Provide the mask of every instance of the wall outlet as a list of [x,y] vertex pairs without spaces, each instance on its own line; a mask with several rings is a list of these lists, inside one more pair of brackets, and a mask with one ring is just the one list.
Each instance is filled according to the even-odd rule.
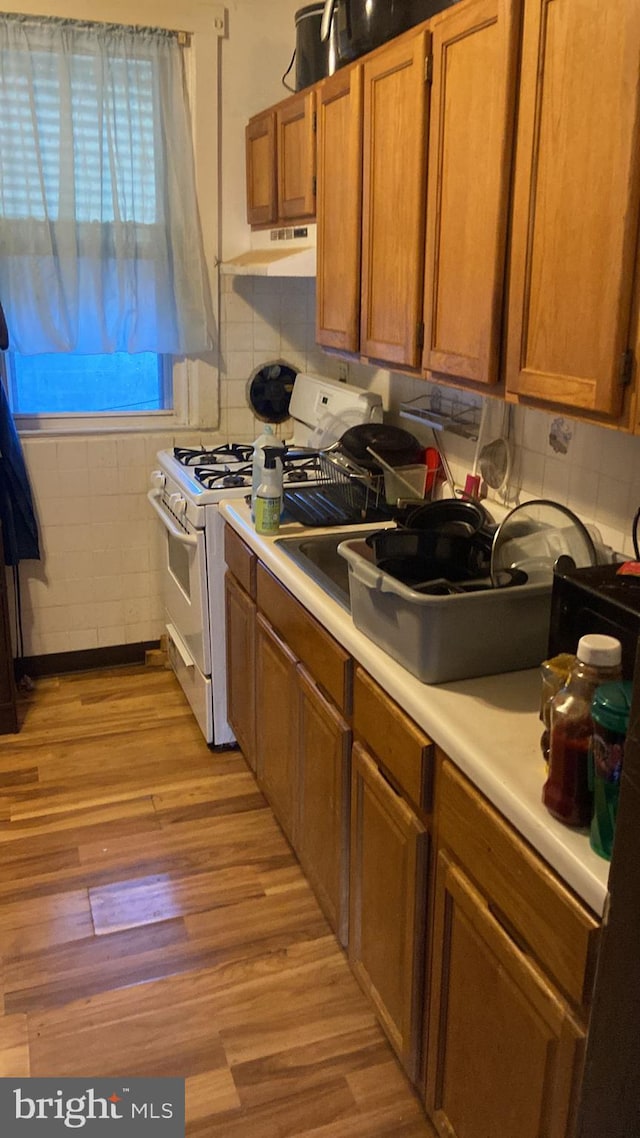
[[349,364],[345,361],[341,361],[338,365],[337,374],[337,378],[339,382],[347,383],[349,380]]

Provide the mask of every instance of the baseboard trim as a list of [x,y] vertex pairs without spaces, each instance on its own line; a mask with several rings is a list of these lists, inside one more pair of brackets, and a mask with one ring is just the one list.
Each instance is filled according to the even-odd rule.
[[17,682],[25,675],[33,678],[126,665],[145,663],[145,652],[159,649],[160,641],[156,641],[110,646],[99,648],[19,658],[15,660],[15,673]]

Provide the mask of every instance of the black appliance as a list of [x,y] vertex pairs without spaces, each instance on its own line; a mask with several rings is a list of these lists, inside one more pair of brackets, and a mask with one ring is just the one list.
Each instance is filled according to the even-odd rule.
[[324,7],[324,0],[320,2],[309,4],[295,12],[296,43],[293,59],[283,79],[284,86],[292,90],[285,80],[295,60],[295,92],[305,88],[334,73],[338,65],[337,56],[337,34],[335,29],[330,29],[330,34],[322,41],[321,36],[321,26]]
[[336,38],[338,67],[368,52],[454,3],[457,0],[326,0],[322,21],[322,39],[327,40],[332,33]]
[[624,679],[633,679],[635,658],[640,634],[640,576],[618,574],[619,564],[570,569],[554,573],[551,607],[549,645],[549,657],[561,652],[575,653],[579,637],[590,632],[615,636],[622,643],[622,662]]

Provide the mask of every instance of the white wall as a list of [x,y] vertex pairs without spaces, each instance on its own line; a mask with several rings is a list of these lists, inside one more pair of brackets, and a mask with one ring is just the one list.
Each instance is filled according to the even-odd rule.
[[[159,581],[160,528],[147,503],[146,492],[156,450],[172,444],[172,433],[25,438],[22,442],[33,485],[42,536],[43,562],[21,563],[26,656],[158,639],[164,626]],[[597,524],[605,540],[621,552],[631,553],[630,525],[640,498],[640,439],[571,421],[567,454],[557,453],[548,442],[551,425],[559,416],[515,408],[512,433],[517,449],[510,500],[546,495],[571,506],[585,521]],[[339,362],[316,348],[314,338],[315,282],[302,279],[221,278],[220,311],[220,430],[214,437],[252,440],[258,430],[246,402],[247,381],[255,368],[274,359],[284,359],[295,367],[337,376]],[[247,245],[244,179],[244,127],[247,117],[284,96],[280,81],[293,49],[295,0],[233,0],[227,5],[229,38],[220,43],[221,96],[219,246],[226,258]],[[354,363],[350,367],[350,381],[381,391],[387,407],[397,415],[398,404],[425,391],[424,382]],[[461,484],[473,461],[474,446],[446,434],[443,439],[456,478]],[[205,209],[219,211],[216,185],[212,185]],[[209,100],[206,83],[198,82],[199,111]],[[195,430],[179,437],[181,442],[213,437]],[[405,422],[429,443],[430,435]],[[217,92],[211,91],[211,107],[215,109]],[[48,5],[59,12],[67,5]]]
[[245,167],[245,126],[248,118],[283,99],[288,94],[280,79],[288,67],[295,44],[295,12],[303,5],[296,0],[232,0],[227,4],[229,36],[221,42],[221,91],[222,113],[221,154],[222,258],[228,258],[249,247],[249,232],[246,222]]

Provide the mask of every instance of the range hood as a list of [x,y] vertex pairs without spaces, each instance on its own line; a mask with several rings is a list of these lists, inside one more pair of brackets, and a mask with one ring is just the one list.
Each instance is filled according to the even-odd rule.
[[292,227],[269,230],[252,231],[250,249],[220,263],[220,271],[226,275],[247,275],[279,277],[316,277],[316,224],[306,224]]

